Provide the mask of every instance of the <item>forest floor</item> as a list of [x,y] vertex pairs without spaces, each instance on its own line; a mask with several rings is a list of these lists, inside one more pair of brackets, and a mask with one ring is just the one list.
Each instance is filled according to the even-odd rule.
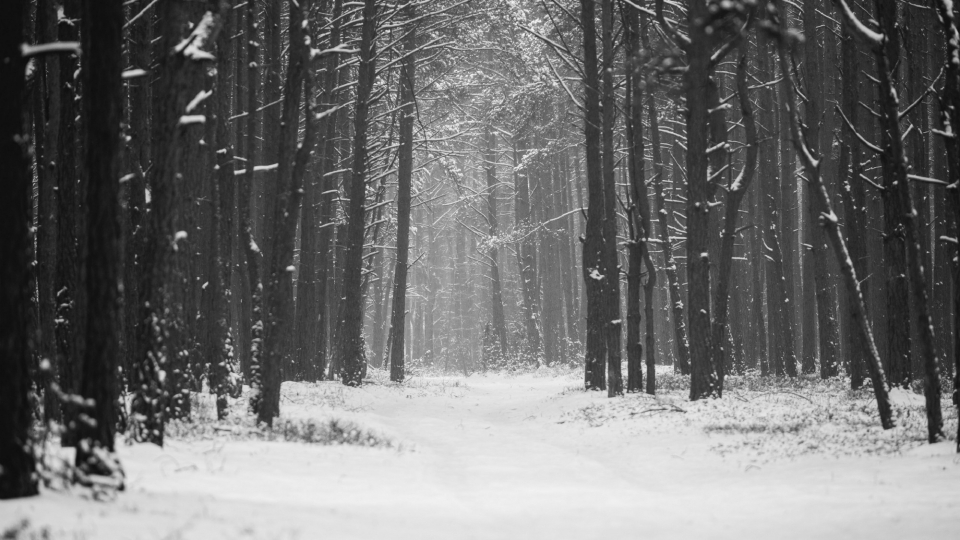
[[[0,503],[0,538],[136,539],[497,538],[759,538],[956,538],[960,529],[960,457],[954,453],[955,442],[925,445],[922,397],[906,393],[896,395],[898,428],[881,431],[869,393],[847,391],[838,383],[799,382],[779,388],[746,378],[729,380],[724,400],[686,402],[680,378],[664,377],[658,397],[636,394],[609,401],[603,393],[581,391],[581,372],[547,369],[521,375],[413,376],[403,385],[390,384],[379,371],[361,388],[347,388],[337,383],[283,384],[282,415],[273,431],[259,430],[242,417],[242,401],[236,404],[233,421],[214,422],[206,395],[196,408],[197,422],[172,426],[165,447],[117,442],[126,477],[126,491],[102,502],[77,489],[45,489],[39,497]],[[957,410],[944,398],[947,432],[956,434]]]

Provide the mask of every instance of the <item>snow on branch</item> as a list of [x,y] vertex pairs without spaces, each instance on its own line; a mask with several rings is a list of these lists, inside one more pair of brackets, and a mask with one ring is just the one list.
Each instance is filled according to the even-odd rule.
[[210,53],[202,49],[212,37],[218,26],[215,15],[210,11],[206,11],[203,16],[190,35],[178,44],[174,49],[175,53],[181,54],[187,59],[195,61],[213,60],[216,58]]
[[359,49],[351,48],[345,45],[339,45],[332,48],[322,50],[316,49],[310,49],[310,59],[313,60],[325,57],[334,54],[355,54],[359,52]]
[[205,91],[201,90],[186,106],[185,111],[188,114],[192,113],[202,102],[212,95],[212,90]]
[[21,54],[23,58],[29,58],[43,55],[65,53],[75,54],[79,55],[81,50],[80,43],[75,41],[64,41],[62,42],[55,42],[33,45],[25,43],[21,44]]
[[205,115],[184,115],[180,117],[178,122],[178,126],[186,126],[200,124],[204,124],[206,120]]
[[853,33],[873,47],[877,47],[881,46],[885,38],[882,33],[874,31],[861,22],[853,12],[846,0],[833,0],[833,2],[838,8],[842,15],[844,20],[851,29]]

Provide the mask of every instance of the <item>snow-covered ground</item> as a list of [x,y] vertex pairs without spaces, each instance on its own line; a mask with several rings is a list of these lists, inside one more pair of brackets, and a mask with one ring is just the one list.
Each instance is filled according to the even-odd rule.
[[[923,445],[922,400],[909,395],[897,396],[900,427],[887,433],[879,429],[869,399],[842,391],[816,393],[817,386],[774,389],[731,386],[722,400],[687,403],[680,388],[657,397],[631,395],[610,401],[601,393],[583,393],[579,373],[545,370],[540,374],[413,378],[402,386],[389,384],[376,372],[374,382],[356,390],[333,383],[283,385],[281,429],[268,439],[302,438],[305,427],[345,429],[344,437],[364,444],[327,445],[264,439],[242,422],[176,428],[163,449],[150,445],[121,445],[118,451],[127,475],[127,489],[114,500],[98,503],[79,493],[47,490],[37,498],[0,503],[0,532],[24,526],[19,538],[118,539],[499,538],[865,538],[960,538],[960,461],[953,444]],[[956,410],[943,400],[948,432],[956,432]]]

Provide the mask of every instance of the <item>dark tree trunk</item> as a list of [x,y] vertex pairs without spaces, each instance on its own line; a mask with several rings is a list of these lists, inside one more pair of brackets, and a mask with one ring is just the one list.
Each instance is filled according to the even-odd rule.
[[[681,374],[689,375],[689,345],[686,330],[683,300],[679,281],[678,268],[673,252],[673,244],[669,229],[669,215],[665,199],[663,183],[665,173],[663,160],[661,153],[660,131],[653,92],[648,92],[647,97],[647,110],[651,136],[652,156],[654,164],[654,186],[658,220],[657,227],[664,260],[664,269],[667,279],[671,317],[673,325],[677,359],[677,366]],[[648,373],[648,385],[650,379]]]
[[[311,159],[311,171],[305,191],[300,223],[300,261],[298,273],[297,286],[295,334],[296,344],[294,364],[299,371],[300,380],[315,381],[322,378],[322,368],[317,364],[318,352],[318,338],[321,334],[319,325],[322,306],[318,301],[318,280],[320,273],[318,267],[324,265],[325,251],[318,251],[318,235],[322,234],[319,228],[318,213],[322,214],[321,203],[322,192],[326,189],[323,173],[322,156]],[[335,68],[338,55],[330,55],[330,60],[334,62],[332,70],[328,63],[319,80],[322,104],[328,107],[326,90],[331,82],[335,81]],[[331,34],[328,46],[333,49],[339,42],[339,21],[336,21],[336,31]],[[318,136],[325,137],[326,124],[322,119],[317,125]],[[328,0],[322,0],[318,10],[324,14],[327,10]],[[321,142],[321,154],[323,150],[323,142]]]
[[[404,59],[401,64],[398,83],[400,87],[400,106],[398,164],[397,213],[397,242],[391,322],[392,338],[390,344],[390,381],[401,382],[405,379],[404,349],[404,334],[403,330],[406,313],[406,300],[409,250],[412,172],[413,166],[413,126],[415,118],[415,65],[414,50],[416,46],[416,27],[410,29],[404,40]],[[414,15],[412,8],[406,7],[407,17],[412,19]]]
[[[796,106],[795,90],[792,78],[786,77],[781,82],[783,93],[787,98],[786,104],[788,125],[782,127],[790,129],[795,147],[802,160],[813,194],[819,198],[823,212],[820,221],[826,232],[840,266],[848,294],[850,308],[854,315],[862,341],[868,348],[868,364],[881,423],[885,430],[894,427],[887,385],[869,322],[865,316],[864,300],[860,290],[857,274],[850,262],[850,257],[838,225],[838,219],[832,208],[828,194],[820,179],[819,162],[808,148]],[[779,61],[781,69],[786,73],[788,64],[786,51],[787,46],[785,37],[779,47]],[[775,11],[782,12],[784,0],[772,0]],[[783,31],[782,36],[788,35]]]
[[[783,377],[785,359],[793,349],[793,327],[785,311],[793,309],[787,305],[788,293],[785,285],[781,219],[782,197],[776,166],[777,138],[776,140],[774,89],[772,85],[761,90],[759,105],[761,113],[761,126],[765,128],[765,136],[761,138],[759,152],[762,195],[762,210],[765,247],[768,251],[766,275],[769,339],[769,357],[766,365],[771,374]],[[758,67],[765,83],[771,83],[775,80],[769,57],[771,50],[768,39],[761,35],[758,39],[759,44]]]
[[[85,286],[83,281],[85,233],[85,222],[81,217],[81,201],[85,200],[84,185],[80,180],[77,151],[77,113],[76,99],[80,82],[75,77],[78,63],[76,54],[60,55],[60,107],[59,152],[57,168],[57,197],[58,231],[56,295],[56,328],[59,386],[67,394],[78,394],[81,364],[83,356],[86,318],[82,316],[85,308]],[[62,5],[64,17],[58,21],[58,41],[79,41],[78,27],[67,20],[79,19],[79,0],[66,0]],[[65,430],[60,441],[66,446],[74,446],[76,439],[76,408],[70,401],[62,404]]]
[[[339,72],[337,68],[338,56],[333,55],[328,58],[323,79],[324,88],[321,94],[321,102],[328,107],[329,113],[320,120],[320,132],[323,138],[322,148],[317,175],[321,177],[321,192],[319,196],[319,226],[317,251],[325,255],[321,258],[317,271],[318,334],[316,340],[314,361],[318,379],[323,379],[327,363],[328,331],[332,303],[329,292],[330,272],[333,266],[331,243],[334,231],[333,212],[333,195],[338,193],[336,179],[332,172],[336,167],[336,132],[340,116],[334,107],[338,107],[342,95],[333,91],[339,80]],[[342,12],[342,0],[334,0],[332,16],[333,22],[330,38],[331,49],[340,44],[340,16]]]
[[[156,93],[156,116],[151,132],[155,151],[150,173],[151,205],[144,237],[143,264],[144,271],[140,285],[140,312],[141,330],[138,337],[134,376],[135,390],[131,410],[139,419],[134,426],[134,435],[138,440],[162,444],[168,396],[163,374],[169,363],[178,363],[181,356],[175,344],[177,327],[167,344],[167,331],[171,321],[180,318],[175,315],[168,316],[165,310],[169,307],[173,311],[185,308],[178,302],[169,303],[168,288],[178,285],[172,282],[175,247],[180,239],[175,232],[176,208],[180,194],[181,141],[188,126],[192,124],[191,117],[181,118],[191,97],[187,93],[191,81],[199,80],[207,55],[193,53],[211,48],[219,30],[220,18],[209,11],[198,21],[191,33],[191,48],[176,48],[180,40],[180,23],[183,9],[180,0],[171,0],[160,5],[161,34],[159,50],[164,51],[159,67],[160,75]],[[172,383],[169,388],[180,397],[181,389]],[[174,371],[184,367],[173,364]]]
[[604,212],[604,189],[600,142],[601,134],[600,82],[597,61],[595,17],[595,0],[581,0],[581,24],[583,31],[584,77],[583,81],[585,110],[584,121],[588,202],[586,231],[583,244],[582,267],[587,308],[587,323],[585,358],[585,387],[589,390],[602,390],[606,388],[604,372],[607,353],[607,343],[605,339],[604,306],[604,279],[618,279],[617,275],[609,278],[605,267],[603,226]]
[[[625,63],[627,72],[626,121],[627,125],[629,190],[628,226],[630,233],[628,252],[629,263],[627,276],[628,288],[626,305],[627,315],[627,356],[628,363],[627,392],[639,392],[643,390],[642,354],[644,349],[641,340],[642,320],[641,311],[641,283],[643,266],[649,258],[647,241],[650,231],[649,204],[645,182],[642,114],[643,116],[643,80],[641,72],[640,43],[640,21],[635,10],[627,8],[624,13],[623,22],[626,35]],[[649,272],[648,283],[655,282],[655,272]],[[645,305],[649,306],[652,298],[645,294]],[[650,355],[655,351],[648,347],[646,354]]]
[[[127,208],[128,220],[124,251],[125,262],[124,273],[124,315],[126,330],[127,358],[124,363],[128,388],[133,391],[135,365],[134,361],[137,337],[142,330],[140,317],[140,286],[142,275],[146,270],[142,264],[146,209],[146,173],[150,163],[150,105],[149,101],[150,77],[143,77],[129,81],[129,105],[127,109],[130,141],[126,145],[127,160],[126,165],[129,174]],[[151,64],[151,52],[152,26],[150,17],[143,16],[133,23],[130,32],[130,56],[134,66],[146,70]],[[135,9],[143,9],[148,5],[148,0],[142,0],[135,5]]]
[[0,170],[4,171],[4,196],[0,198],[0,257],[4,262],[0,266],[0,322],[0,443],[0,500],[37,495],[35,464],[30,439],[31,414],[29,374],[33,344],[24,323],[30,304],[29,276],[31,263],[30,206],[32,180],[29,168],[28,149],[19,142],[26,140],[24,109],[24,91],[25,63],[19,51],[25,37],[23,25],[28,4],[27,0],[10,0],[0,4]]
[[[814,283],[804,282],[804,289],[814,286],[817,312],[816,327],[804,327],[804,333],[819,333],[820,374],[823,379],[838,375],[839,345],[839,333],[835,314],[827,256],[828,247],[825,232],[818,222],[824,210],[819,203],[819,198],[805,188],[808,210],[806,228],[811,240],[806,264],[813,264]],[[817,0],[804,0],[803,32],[807,37],[804,43],[805,90],[808,100],[804,108],[808,140],[813,145],[811,149],[818,157],[830,152],[830,147],[820,148],[821,135],[824,107],[822,68],[820,61],[820,47],[815,37],[819,18],[816,14]],[[814,366],[806,364],[808,356],[804,356],[804,373],[811,373]]]
[[[290,40],[290,54],[284,97],[277,162],[278,191],[273,211],[273,220],[275,224],[273,248],[268,251],[269,282],[265,288],[264,347],[261,374],[261,400],[257,420],[269,425],[280,412],[281,367],[283,363],[285,347],[292,326],[293,268],[296,231],[303,191],[302,184],[310,154],[315,143],[316,127],[313,75],[309,65],[310,38],[303,23],[305,14],[309,13],[310,0],[300,0],[299,4],[291,2],[289,32]],[[297,141],[300,113],[301,91],[307,98],[304,140],[297,147]]]
[[376,33],[376,0],[364,0],[362,15],[363,19],[361,31],[360,54],[354,123],[353,158],[348,189],[349,199],[343,286],[344,295],[340,311],[341,330],[338,349],[341,380],[345,385],[356,386],[361,385],[364,360],[362,333],[363,319],[361,290],[363,249],[365,228],[364,209],[366,187],[369,102],[375,76],[374,40]]
[[115,439],[118,379],[120,325],[119,296],[121,258],[119,216],[119,171],[120,145],[123,5],[122,0],[82,0],[83,71],[82,109],[85,146],[85,171],[88,181],[87,206],[87,276],[86,343],[80,389],[86,403],[82,412],[86,418],[79,423],[76,465],[83,474],[110,476],[121,482],[122,473],[112,455]]
[[602,0],[602,58],[604,69],[601,70],[603,84],[601,98],[602,124],[601,139],[603,148],[602,159],[603,201],[604,215],[602,226],[604,267],[603,314],[604,335],[606,343],[607,367],[607,384],[608,396],[612,397],[623,393],[623,387],[621,371],[621,326],[619,266],[617,245],[616,182],[614,171],[615,158],[614,153],[614,132],[616,120],[613,65],[616,52],[613,41],[614,11],[613,0]]
[[[945,68],[945,82],[940,104],[941,112],[941,124],[945,133],[956,133],[960,122],[960,65],[953,61],[947,61]],[[949,201],[948,206],[952,223],[951,229],[956,240],[960,219],[960,192],[957,188],[960,184],[960,140],[954,137],[945,141],[948,157],[947,161],[949,178],[948,183],[954,187],[949,192]],[[953,301],[955,313],[954,332],[954,383],[953,402],[960,410],[960,255],[956,254],[952,259],[953,283]],[[960,54],[960,34],[956,19],[956,13],[950,9],[951,4],[943,0],[937,0],[936,7],[943,28],[947,54],[946,59],[956,59]],[[957,450],[960,454],[960,426],[958,426]]]
[[758,155],[758,136],[747,84],[747,70],[748,58],[746,42],[740,44],[741,51],[736,74],[737,95],[741,110],[742,120],[746,133],[747,156],[741,172],[727,187],[727,196],[719,257],[718,281],[714,299],[715,315],[712,330],[713,364],[717,372],[721,388],[728,354],[734,353],[725,350],[724,345],[729,342],[728,311],[735,241],[738,234],[737,227],[740,205],[753,180]]
[[[263,330],[262,307],[261,253],[253,238],[253,219],[251,207],[255,207],[251,195],[254,184],[254,169],[259,156],[257,136],[257,97],[260,93],[260,77],[257,60],[260,37],[259,27],[257,23],[257,0],[248,0],[246,17],[247,55],[247,109],[246,144],[247,155],[246,170],[238,185],[238,218],[240,230],[240,240],[244,255],[248,291],[245,298],[249,317],[243,317],[244,322],[249,325],[250,338],[247,368],[244,375],[251,387],[259,387]],[[257,397],[251,401],[251,409],[256,409]]]
[[[941,393],[939,366],[934,345],[933,329],[930,322],[923,256],[920,249],[919,232],[923,227],[913,203],[900,122],[899,102],[897,98],[895,72],[900,59],[899,27],[897,17],[897,3],[893,0],[876,0],[876,11],[884,37],[882,45],[874,48],[880,82],[879,89],[881,140],[881,162],[885,179],[885,200],[890,216],[885,215],[885,223],[892,234],[885,239],[889,254],[897,253],[887,263],[909,277],[909,286],[920,336],[920,352],[924,367],[924,387],[928,424],[928,439],[933,443],[943,438],[943,424],[940,401]],[[906,333],[898,344],[910,344],[910,305],[894,303],[892,289],[896,289],[899,300],[900,289],[907,285],[904,278],[888,280],[888,306],[893,307],[888,316],[888,331],[892,331],[890,320],[905,318]],[[906,356],[901,356],[892,349],[891,356],[891,381],[895,384],[910,384],[912,363],[908,346]],[[897,243],[905,251],[893,248]]]
[[[860,144],[856,136],[848,127],[842,129],[842,138],[839,167],[842,180],[839,191],[844,207],[846,236],[852,264],[858,276],[867,276],[866,257],[866,198],[864,182],[860,177],[862,172]],[[857,48],[854,39],[844,27],[842,38],[842,110],[854,128],[858,127],[860,93],[859,88],[857,64]],[[852,389],[858,389],[862,384],[866,359],[863,353],[869,349],[862,341],[848,301],[843,308],[849,320],[850,334],[846,337],[849,341],[849,372]],[[865,279],[860,285],[865,299],[869,296],[870,280]]]
[[688,66],[684,80],[687,106],[686,120],[687,144],[687,252],[688,298],[691,344],[691,385],[690,398],[694,400],[718,395],[720,390],[716,371],[711,362],[711,348],[710,263],[708,255],[710,210],[708,176],[708,133],[704,128],[707,124],[707,100],[710,83],[708,36],[706,32],[707,8],[706,3],[692,2],[688,10],[688,19],[690,38],[687,53]]
[[[56,289],[57,207],[56,194],[60,101],[59,58],[55,54],[38,59],[40,80],[34,93],[35,115],[34,121],[35,129],[38,192],[37,205],[38,216],[36,238],[37,249],[36,276],[38,287],[37,296],[40,332],[37,352],[41,361],[46,360],[47,369],[41,369],[39,385],[43,393],[44,421],[61,421],[60,403],[49,384],[57,381],[58,363],[56,359]],[[40,0],[37,6],[37,42],[52,42],[57,40],[57,15],[52,0]]]
[[[229,135],[228,119],[230,115],[230,75],[233,51],[230,35],[233,31],[229,23],[231,19],[228,15],[224,20],[224,27],[217,37],[217,63],[216,96],[213,122],[215,126],[214,146],[216,158],[210,185],[210,211],[211,217],[206,254],[207,270],[207,286],[203,293],[209,296],[211,311],[202,315],[207,319],[208,334],[203,341],[205,346],[203,361],[208,367],[207,371],[210,390],[216,397],[217,418],[222,421],[226,415],[228,388],[228,354],[226,348],[228,341],[228,312],[231,278],[232,212],[234,177],[231,163],[235,150]],[[221,0],[221,5],[226,6],[226,1]]]

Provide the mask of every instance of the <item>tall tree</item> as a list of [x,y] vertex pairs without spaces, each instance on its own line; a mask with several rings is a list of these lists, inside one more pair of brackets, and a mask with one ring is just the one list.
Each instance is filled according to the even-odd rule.
[[85,401],[75,458],[77,467],[82,474],[114,477],[116,481],[122,481],[122,474],[113,456],[117,407],[120,327],[120,280],[121,256],[119,214],[119,177],[123,27],[123,0],[82,0],[83,83],[82,107],[85,147],[85,171],[88,183],[87,202],[87,277],[86,344],[83,362],[80,392]]
[[[823,229],[818,222],[823,210],[819,203],[819,198],[805,189],[808,213],[805,224],[812,242],[807,249],[808,261],[812,259],[814,282],[804,284],[805,289],[811,286],[815,289],[817,321],[815,327],[804,327],[804,333],[819,334],[819,349],[820,373],[822,378],[836,376],[839,351],[839,332],[834,310],[827,256],[827,239]],[[804,0],[803,30],[805,37],[803,52],[804,56],[805,93],[808,98],[804,109],[808,140],[819,157],[830,152],[829,148],[820,149],[821,130],[824,114],[824,102],[820,45],[816,37],[819,20],[816,0]]]
[[[888,305],[892,308],[888,314],[888,332],[893,332],[890,321],[895,319],[907,326],[905,334],[903,327],[895,330],[901,338],[895,343],[891,340],[891,382],[899,385],[910,376],[911,360],[908,346],[904,358],[896,347],[910,343],[909,320],[910,310],[905,298],[901,299],[899,289],[906,285],[904,277],[909,276],[909,289],[916,312],[916,323],[919,327],[921,356],[924,368],[924,390],[930,443],[943,438],[942,427],[943,423],[940,402],[941,392],[939,370],[929,312],[925,274],[919,238],[919,215],[912,203],[912,196],[900,124],[901,113],[897,96],[895,74],[900,57],[900,50],[897,6],[895,0],[875,0],[880,32],[870,30],[860,22],[850,9],[846,0],[834,0],[841,12],[845,21],[859,38],[867,42],[873,50],[878,70],[881,138],[880,155],[884,178],[885,223],[886,243],[885,259],[888,264]],[[891,275],[895,272],[904,272],[901,276]],[[895,245],[905,249],[901,252]]]
[[[280,142],[277,155],[277,194],[273,210],[274,234],[267,257],[268,280],[265,290],[264,347],[261,371],[260,406],[258,410],[258,421],[271,425],[273,418],[279,416],[281,376],[286,341],[292,324],[293,278],[293,261],[296,231],[303,192],[302,185],[306,167],[315,142],[316,132],[316,115],[313,91],[313,73],[309,64],[311,36],[306,32],[305,15],[309,12],[310,0],[291,1],[289,25],[290,51],[280,128]],[[297,146],[301,99],[302,94],[307,98],[304,140]]]
[[[937,0],[935,6],[943,28],[946,49],[945,82],[941,99],[941,123],[943,134],[957,134],[960,124],[960,33],[952,3],[945,0]],[[960,168],[960,140],[955,135],[951,138],[945,135],[948,154],[949,194],[949,207],[953,224],[952,228],[955,240],[960,237],[957,233],[960,222]],[[954,390],[952,398],[955,405],[960,409],[960,317],[954,322]],[[953,300],[955,317],[960,313],[960,260],[960,255],[955,255],[952,259],[954,294]],[[957,451],[960,452],[960,426],[958,426]]]
[[585,387],[589,390],[602,390],[606,388],[604,370],[606,366],[607,348],[604,318],[604,279],[611,280],[606,265],[603,230],[604,208],[604,188],[601,158],[601,134],[600,77],[597,62],[595,8],[595,0],[581,0],[581,25],[583,33],[584,136],[586,151],[586,169],[588,200],[586,228],[582,254],[582,268],[587,309],[587,326],[585,350]]
[[728,311],[735,241],[739,231],[737,227],[741,203],[751,185],[755,172],[758,150],[758,136],[748,89],[747,78],[748,49],[745,41],[740,43],[740,52],[736,75],[737,98],[739,102],[746,137],[747,155],[741,171],[726,187],[727,195],[719,256],[718,282],[715,291],[715,316],[712,329],[713,333],[711,345],[714,349],[713,357],[716,361],[718,376],[722,382],[728,354],[723,345],[729,340]]
[[28,5],[27,0],[12,0],[0,4],[0,170],[4,171],[5,195],[0,198],[0,257],[4,262],[0,267],[0,298],[4,307],[0,312],[0,499],[30,496],[38,493],[34,459],[30,439],[31,422],[29,369],[33,345],[24,324],[30,305],[29,276],[31,263],[30,200],[32,180],[29,168],[28,150],[25,146],[24,87],[26,59],[21,56],[21,45],[24,40],[25,11]]
[[[411,197],[413,165],[413,127],[415,116],[415,70],[416,28],[415,23],[404,38],[404,46],[398,82],[400,89],[399,147],[398,151],[397,228],[396,263],[392,304],[390,352],[389,356],[391,381],[402,382],[405,376],[404,354],[404,325],[406,314],[407,274],[408,273]],[[415,16],[412,5],[408,2],[404,8],[404,13],[408,20],[413,20]]]
[[[176,213],[182,177],[179,173],[182,153],[181,142],[186,130],[203,120],[187,111],[193,97],[186,94],[189,82],[201,76],[203,67],[214,57],[207,51],[212,47],[220,27],[220,17],[207,10],[186,39],[181,40],[180,31],[183,14],[182,0],[171,0],[162,4],[159,16],[161,22],[159,51],[164,51],[160,59],[160,73],[155,95],[156,104],[155,121],[152,126],[153,154],[149,183],[151,190],[150,212],[144,237],[143,265],[140,287],[140,332],[138,338],[134,375],[134,393],[131,409],[137,420],[134,424],[134,435],[137,439],[163,445],[168,389],[164,382],[166,365],[178,352],[170,349],[167,342],[168,316],[168,286],[172,276],[171,262],[181,236],[176,229]],[[181,388],[171,388],[175,392],[180,393]]]
[[370,100],[376,72],[375,67],[374,42],[376,35],[377,4],[375,0],[364,0],[362,12],[363,21],[361,27],[360,58],[354,116],[353,163],[349,174],[347,219],[346,250],[343,273],[343,287],[344,295],[339,317],[342,327],[338,345],[341,381],[346,385],[357,386],[361,385],[364,357],[362,334],[363,306],[361,294],[362,266],[365,225],[365,210],[368,151],[367,147]]
[[614,132],[616,120],[616,107],[614,89],[614,60],[617,53],[614,47],[614,0],[601,0],[602,83],[601,102],[602,126],[601,130],[602,156],[601,164],[604,196],[603,201],[604,216],[602,224],[604,269],[603,294],[603,320],[607,362],[607,384],[608,396],[612,397],[623,393],[621,369],[622,329],[620,305],[619,269],[617,233],[615,161],[614,150]]
[[[81,361],[83,357],[86,319],[81,315],[84,311],[85,287],[83,279],[85,237],[83,232],[85,225],[81,212],[85,186],[78,171],[77,100],[80,83],[77,79],[78,55],[68,53],[59,58],[61,87],[60,92],[59,152],[57,168],[58,244],[57,248],[56,309],[56,328],[59,386],[65,393],[73,395],[79,392]],[[65,0],[62,6],[64,16],[58,20],[58,39],[62,42],[79,42],[79,29],[74,22],[80,16],[80,0]],[[63,403],[64,431],[61,441],[70,447],[75,443],[77,409],[71,401]]]
[[487,194],[487,218],[491,243],[490,250],[488,255],[489,259],[491,286],[491,299],[493,326],[498,341],[501,356],[505,357],[509,354],[503,298],[497,244],[498,240],[497,179],[496,173],[497,155],[496,150],[497,146],[496,137],[489,125],[485,129],[484,139],[485,147],[484,160]]
[[[687,16],[689,40],[686,46],[687,68],[684,81],[687,107],[686,117],[687,137],[687,252],[688,298],[691,344],[691,399],[715,396],[720,392],[715,366],[711,362],[710,260],[708,251],[710,202],[708,198],[708,131],[702,128],[707,124],[711,53],[709,44],[707,7],[704,2],[690,2]],[[657,9],[662,11],[661,0]]]
[[[785,127],[790,129],[794,146],[802,161],[814,195],[818,197],[823,213],[819,217],[829,239],[835,255],[840,265],[847,291],[851,314],[856,320],[861,343],[868,348],[867,354],[868,366],[881,422],[884,429],[893,428],[892,412],[888,392],[889,388],[882,367],[870,324],[865,315],[864,301],[856,271],[851,263],[848,249],[838,226],[839,220],[833,211],[829,196],[820,178],[819,159],[807,144],[796,103],[796,90],[792,77],[784,77],[780,83],[788,99],[785,104],[787,109],[789,125]],[[778,33],[779,49],[778,60],[783,73],[789,73],[788,64],[788,52],[795,44],[790,41],[792,36],[786,30],[783,19],[779,19],[775,28]],[[771,0],[773,16],[777,17],[783,11],[783,0]],[[833,0],[840,3],[844,0]]]

